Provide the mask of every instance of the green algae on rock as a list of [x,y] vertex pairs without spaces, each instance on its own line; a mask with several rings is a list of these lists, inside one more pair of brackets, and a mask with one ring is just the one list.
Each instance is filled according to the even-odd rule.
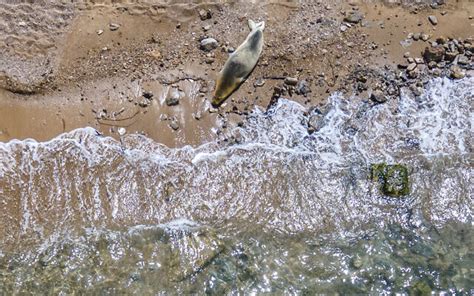
[[376,164],[372,164],[370,168],[370,178],[372,181],[376,181],[380,183],[380,189],[383,194],[388,196],[399,197],[404,196],[409,194],[408,170],[406,166],[400,164],[388,165],[384,163],[380,163]]

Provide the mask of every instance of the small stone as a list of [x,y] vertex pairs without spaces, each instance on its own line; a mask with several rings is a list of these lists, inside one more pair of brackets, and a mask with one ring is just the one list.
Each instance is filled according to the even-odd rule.
[[153,93],[149,91],[144,91],[142,94],[142,96],[146,98],[147,99],[152,99],[153,95]]
[[437,16],[431,15],[429,17],[428,15],[428,20],[430,21],[432,25],[437,25],[438,23],[438,21],[436,17]]
[[213,38],[205,38],[207,39],[203,39],[200,43],[200,49],[206,51],[210,51],[218,47],[218,41]]
[[172,129],[176,131],[177,130],[179,129],[179,123],[178,125],[177,121],[173,120],[174,121],[171,121],[169,125]]
[[424,42],[425,41],[429,40],[430,36],[427,34],[423,33],[422,35],[421,33],[421,38]]
[[408,65],[407,70],[407,71],[411,71],[416,70],[414,69],[418,66],[417,65],[416,63],[412,63]]
[[284,80],[284,82],[285,84],[294,86],[298,83],[298,79],[293,77],[286,77]]
[[126,129],[124,127],[120,127],[118,130],[119,137],[120,136],[122,136],[126,134]]
[[424,62],[422,58],[416,58],[414,59],[416,64],[424,64]]
[[442,61],[443,57],[445,53],[445,49],[444,48],[440,46],[436,47],[430,46],[431,47],[426,47],[423,53],[423,57],[425,61],[425,62],[430,63],[428,62],[434,61],[438,62]]
[[202,27],[204,31],[207,31],[211,29],[211,25],[206,25]]
[[200,120],[202,117],[202,113],[199,111],[195,112],[197,113],[193,113],[193,117],[197,120]]
[[458,64],[463,65],[468,65],[470,63],[470,59],[467,56],[463,55],[459,55],[458,58]]
[[265,82],[265,80],[261,78],[259,79],[256,81],[255,80],[254,87],[260,87],[264,86]]
[[120,27],[120,25],[116,23],[111,23],[109,24],[109,28],[111,31],[115,31],[119,29]]
[[373,102],[378,103],[385,103],[387,100],[387,98],[381,90],[376,90],[371,93],[370,98]]
[[165,102],[167,106],[174,106],[179,104],[179,99],[180,99],[178,91],[172,91],[170,95],[165,99]]
[[409,58],[410,56],[410,52],[405,52],[403,56],[405,58]]
[[201,20],[203,21],[209,19],[213,18],[212,17],[212,14],[210,10],[206,10],[202,9],[200,10],[199,11],[199,15]]
[[450,62],[454,61],[458,54],[458,52],[446,52],[444,56],[444,58],[445,60]]
[[364,17],[362,13],[358,11],[350,11],[344,19],[345,22],[352,23],[356,24],[360,22],[363,18]]
[[138,104],[140,107],[145,108],[149,106],[150,105],[150,101],[146,100],[142,100],[144,101],[140,101]]
[[298,82],[296,86],[296,91],[295,89],[296,94],[306,96],[309,92],[310,94],[311,90],[309,86],[309,84],[306,80],[302,80]]
[[98,36],[99,35],[103,34],[104,31],[100,29],[101,30],[97,30],[96,32]]
[[340,27],[340,31],[343,32],[344,32],[349,28],[345,25],[341,25]]
[[407,62],[410,63],[410,64],[415,62],[415,59],[411,57],[409,57],[408,59],[407,57]]
[[228,53],[232,53],[236,50],[232,47],[227,47],[227,51]]
[[207,64],[211,64],[216,60],[214,58],[210,57],[209,57],[205,59],[205,63]]
[[414,41],[418,41],[421,37],[421,33],[417,33],[413,34],[413,37],[412,37]]
[[456,65],[452,65],[450,69],[451,73],[450,72],[450,77],[454,79],[461,79],[465,77],[465,74],[459,66]]

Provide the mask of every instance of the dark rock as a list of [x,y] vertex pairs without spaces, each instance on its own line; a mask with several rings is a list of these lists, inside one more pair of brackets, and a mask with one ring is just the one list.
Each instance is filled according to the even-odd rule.
[[142,94],[142,96],[146,98],[147,99],[152,99],[153,95],[153,93],[149,91],[144,91]]
[[431,47],[426,47],[423,53],[423,59],[424,57],[426,63],[428,63],[432,61],[439,62],[443,60],[443,57],[445,53],[445,49],[444,48],[440,46],[436,47],[430,46]]
[[308,133],[311,134],[314,132],[319,131],[324,125],[324,118],[322,114],[314,114],[310,116],[308,120]]
[[389,196],[398,197],[404,196],[409,194],[408,168],[400,164],[388,165],[384,163],[380,163],[378,164],[372,164],[370,168],[370,178],[372,181],[376,181],[380,183],[381,192],[385,195]]
[[362,20],[364,16],[361,12],[357,11],[350,11],[346,16],[344,19],[344,21],[350,23],[354,23],[354,24],[358,23]]
[[458,52],[446,52],[444,56],[444,58],[445,60],[450,62],[454,61],[454,60],[458,54]]

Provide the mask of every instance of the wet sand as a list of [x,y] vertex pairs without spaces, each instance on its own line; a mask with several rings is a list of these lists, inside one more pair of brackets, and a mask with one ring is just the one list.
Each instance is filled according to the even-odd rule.
[[[168,146],[198,145],[217,138],[225,139],[226,130],[245,121],[246,115],[255,108],[265,109],[270,102],[275,87],[283,84],[282,78],[288,76],[307,81],[311,92],[305,96],[294,93],[285,96],[309,107],[325,103],[329,94],[337,90],[347,93],[353,92],[350,77],[359,68],[374,69],[403,62],[405,51],[417,58],[429,42],[438,37],[472,38],[474,5],[471,1],[451,2],[434,9],[427,5],[409,6],[352,1],[348,3],[299,3],[295,1],[276,3],[269,1],[250,3],[193,2],[189,4],[153,4],[143,1],[133,4],[119,4],[108,1],[94,4],[52,4],[48,2],[29,4],[1,4],[4,44],[1,49],[5,53],[0,60],[0,141],[30,138],[43,141],[80,127],[91,126],[103,134],[119,138],[119,127],[125,128],[127,133],[140,133]],[[228,47],[236,48],[248,33],[247,18],[266,21],[264,50],[258,65],[250,77],[227,101],[219,110],[209,110],[215,78],[228,56]],[[360,22],[345,29],[344,14],[352,10],[361,12],[365,18]],[[209,52],[199,49],[199,39],[210,36],[218,40],[219,48]],[[407,48],[399,44],[409,33],[428,33],[429,41],[413,41]],[[166,97],[179,96],[179,105],[167,106]],[[435,15],[439,22],[432,26],[427,15]],[[41,12],[37,8],[43,5],[51,6],[50,12]],[[143,97],[144,92],[153,94],[151,98]]]

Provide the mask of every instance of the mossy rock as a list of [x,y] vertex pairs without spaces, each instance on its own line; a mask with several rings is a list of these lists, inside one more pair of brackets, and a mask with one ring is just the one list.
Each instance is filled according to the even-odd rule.
[[409,295],[424,296],[431,295],[432,290],[431,288],[426,282],[422,281],[417,281],[414,285],[410,287],[408,293]]
[[400,164],[388,165],[384,163],[377,164],[371,164],[371,170],[370,178],[372,181],[376,181],[380,183],[380,189],[383,194],[388,196],[399,197],[404,196],[409,194],[408,170],[406,166]]

